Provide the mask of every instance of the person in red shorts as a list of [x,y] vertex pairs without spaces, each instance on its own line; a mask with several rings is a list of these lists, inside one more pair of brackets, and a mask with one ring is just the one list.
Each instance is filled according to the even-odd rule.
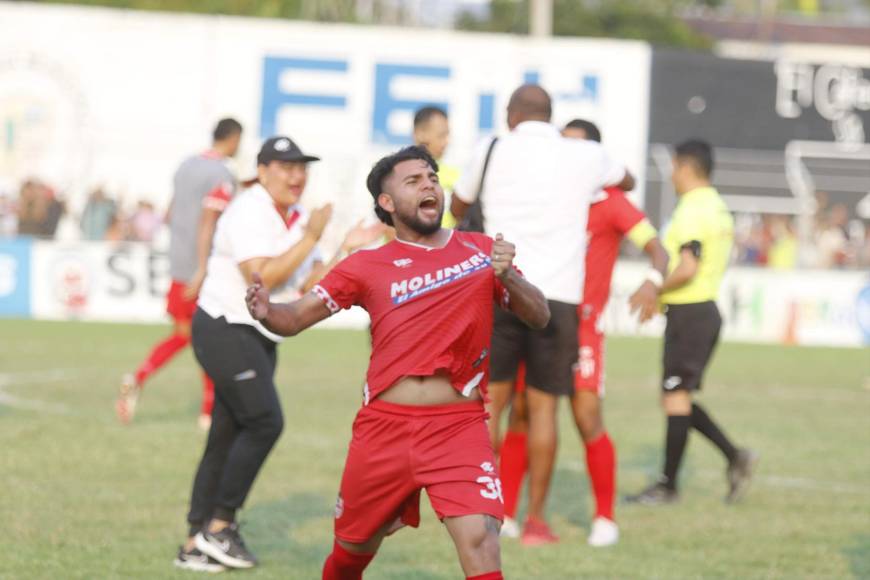
[[[205,277],[205,270],[218,217],[228,205],[237,186],[235,178],[225,162],[238,152],[243,127],[234,119],[228,118],[220,120],[214,129],[212,149],[188,158],[178,167],[173,180],[174,191],[168,214],[170,237],[169,259],[171,283],[167,296],[167,312],[173,320],[172,333],[153,347],[151,351],[135,372],[124,375],[116,405],[116,412],[120,421],[126,424],[133,420],[139,396],[146,381],[190,343],[191,323],[196,309],[198,293]],[[200,428],[207,430],[210,425],[214,399],[214,385],[210,378],[203,372],[203,396],[199,422]]]
[[[614,517],[616,457],[614,447],[604,426],[602,410],[604,391],[604,337],[602,315],[609,297],[612,274],[621,241],[626,237],[649,256],[651,267],[646,279],[630,299],[631,311],[639,311],[640,321],[646,321],[657,312],[657,288],[661,286],[667,268],[668,256],[644,213],[633,205],[620,188],[610,187],[598,193],[590,206],[587,227],[589,238],[587,250],[583,301],[578,308],[579,326],[579,359],[575,374],[575,391],[571,398],[574,419],[586,450],[587,466],[596,506],[588,544],[599,547],[616,544],[620,535]],[[520,530],[514,520],[521,484],[527,467],[526,432],[527,412],[523,396],[515,396],[508,431],[505,436],[500,450],[500,473],[502,477],[506,519],[503,534],[517,536]],[[601,141],[600,131],[592,122],[578,119],[570,122],[562,132],[565,137]],[[525,391],[523,382],[519,376],[516,387],[517,394]]]
[[516,248],[497,234],[495,240],[485,235],[441,228],[445,197],[437,178],[438,165],[425,149],[412,146],[379,160],[366,180],[380,220],[396,229],[396,239],[378,249],[357,251],[334,267],[309,294],[290,304],[270,304],[268,291],[255,280],[246,297],[250,314],[275,334],[292,336],[346,307],[357,305],[367,310],[371,318],[372,353],[363,394],[363,406],[357,415],[335,510],[335,543],[323,569],[323,579],[359,579],[385,538],[403,526],[418,526],[420,493],[425,488],[433,508],[454,541],[465,577],[483,580],[502,579],[498,533],[503,515],[501,488],[483,409],[489,373],[489,356],[494,306],[499,303],[531,327],[544,328],[551,316],[544,295],[511,266]]

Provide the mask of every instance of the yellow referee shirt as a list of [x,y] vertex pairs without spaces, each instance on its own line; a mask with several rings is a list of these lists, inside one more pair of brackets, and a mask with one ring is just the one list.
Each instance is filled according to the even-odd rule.
[[721,282],[730,258],[734,235],[734,225],[732,215],[714,187],[700,187],[683,194],[679,200],[663,238],[663,244],[670,257],[669,272],[676,268],[680,260],[681,249],[684,245],[694,241],[700,242],[700,252],[699,265],[696,275],[685,285],[675,290],[664,293],[661,297],[662,304],[682,304],[697,303],[716,300]]

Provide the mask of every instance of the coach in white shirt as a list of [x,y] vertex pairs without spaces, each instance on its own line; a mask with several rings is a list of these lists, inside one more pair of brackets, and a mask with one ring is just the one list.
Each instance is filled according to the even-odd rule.
[[556,412],[559,395],[572,395],[574,387],[574,367],[578,360],[577,311],[583,292],[588,205],[596,192],[609,185],[631,190],[635,181],[622,164],[613,161],[598,142],[565,139],[551,122],[551,99],[545,90],[537,85],[523,85],[512,94],[507,110],[508,135],[481,143],[455,188],[451,210],[459,221],[479,196],[486,234],[501,233],[516,244],[517,254],[514,263],[547,297],[553,317],[545,330],[530,330],[508,313],[496,312],[492,349],[490,393],[490,426],[494,448],[499,449],[499,418],[511,397],[519,361],[525,361],[530,415],[529,438],[530,503],[524,539],[536,544],[556,540],[544,522],[544,509],[556,448]]
[[272,137],[264,143],[258,155],[258,179],[250,189],[235,197],[217,223],[211,253],[192,326],[192,338],[195,355],[215,384],[215,404],[207,444],[194,480],[188,520],[190,530],[187,543],[180,549],[175,562],[179,567],[217,572],[224,567],[247,568],[257,564],[253,555],[247,550],[235,524],[235,511],[242,506],[262,465],[282,430],[283,418],[273,378],[276,365],[276,343],[281,340],[249,315],[245,302],[246,290],[256,272],[265,286],[287,299],[294,299],[312,287],[347,252],[372,242],[380,235],[381,228],[355,228],[348,233],[340,251],[329,264],[324,264],[317,244],[333,212],[330,204],[309,213],[298,203],[306,185],[308,164],[319,159],[305,154],[287,137]]

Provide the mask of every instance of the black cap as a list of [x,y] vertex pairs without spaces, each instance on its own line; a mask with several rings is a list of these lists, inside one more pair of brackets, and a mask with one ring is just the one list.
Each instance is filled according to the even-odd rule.
[[287,137],[281,136],[275,136],[266,140],[263,144],[257,158],[258,165],[267,165],[273,161],[287,161],[306,162],[319,161],[320,158],[304,154],[301,150],[292,140]]

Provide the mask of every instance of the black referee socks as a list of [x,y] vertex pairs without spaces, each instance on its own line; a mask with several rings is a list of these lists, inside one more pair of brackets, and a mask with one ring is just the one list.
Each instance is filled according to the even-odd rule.
[[666,448],[663,485],[670,490],[676,490],[677,473],[679,469],[685,449],[688,437],[689,430],[692,425],[692,416],[686,415],[668,415],[667,421]]
[[712,443],[718,447],[730,463],[737,457],[737,450],[724,433],[719,428],[700,405],[692,403],[691,426],[709,439]]

